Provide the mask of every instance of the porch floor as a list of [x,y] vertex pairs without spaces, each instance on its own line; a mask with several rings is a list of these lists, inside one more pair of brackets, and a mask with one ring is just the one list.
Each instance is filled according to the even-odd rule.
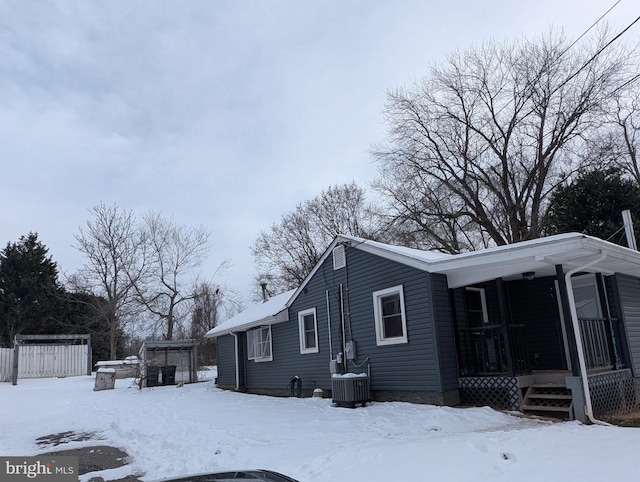
[[545,370],[541,371],[533,371],[531,374],[516,376],[519,382],[519,388],[526,388],[534,384],[560,384],[564,385],[567,377],[573,376],[570,370]]

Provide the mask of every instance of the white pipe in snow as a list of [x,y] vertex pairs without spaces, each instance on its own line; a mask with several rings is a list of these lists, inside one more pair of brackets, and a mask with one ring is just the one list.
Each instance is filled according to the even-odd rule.
[[584,349],[575,305],[575,301],[571,279],[572,275],[598,263],[606,258],[606,253],[602,252],[598,257],[583,265],[568,271],[565,275],[565,281],[575,339],[577,347],[577,351],[581,377],[585,399],[585,414],[591,423],[605,425],[610,425],[605,422],[595,419],[593,415],[592,405],[590,392],[588,384],[588,379],[585,358]]

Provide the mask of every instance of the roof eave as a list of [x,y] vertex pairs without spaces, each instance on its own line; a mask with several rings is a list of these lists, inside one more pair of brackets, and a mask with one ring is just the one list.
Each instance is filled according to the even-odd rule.
[[205,338],[214,338],[233,333],[244,332],[256,327],[276,324],[288,321],[289,320],[288,311],[286,308],[274,315],[251,321],[235,326],[227,328],[224,328],[218,331],[214,328],[205,334]]

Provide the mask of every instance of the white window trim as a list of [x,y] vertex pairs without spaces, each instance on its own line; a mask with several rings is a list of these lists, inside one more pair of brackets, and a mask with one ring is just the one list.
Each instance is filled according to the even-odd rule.
[[[247,358],[256,362],[265,362],[273,360],[272,351],[272,340],[271,325],[249,330],[247,333]],[[249,344],[256,343],[256,338],[259,331],[261,333],[266,330],[267,331],[269,354],[265,356],[266,355],[255,356],[251,357],[251,348]],[[260,335],[260,339],[262,342],[262,335]],[[256,350],[254,346],[254,355]]]
[[[316,307],[298,312],[299,330],[300,354],[319,353],[318,334],[317,319],[316,312]],[[304,317],[309,315],[313,313],[314,323],[315,347],[309,348],[305,346]]]
[[[373,292],[374,315],[375,319],[376,341],[378,346],[400,344],[404,344],[408,343],[407,329],[406,324],[406,313],[404,301],[403,285],[399,285],[397,286]],[[399,294],[400,301],[403,336],[399,337],[384,338],[383,333],[382,319],[381,298],[393,294]]]
[[474,291],[480,293],[483,323],[481,324],[485,325],[489,323],[489,319],[488,312],[486,297],[486,292],[484,288],[469,287],[464,288],[468,291]]

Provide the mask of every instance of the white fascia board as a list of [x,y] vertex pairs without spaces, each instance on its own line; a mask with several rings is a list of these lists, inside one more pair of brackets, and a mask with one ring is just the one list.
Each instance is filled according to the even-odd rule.
[[[325,251],[309,274],[295,291],[287,303],[287,307],[290,307],[311,279],[331,254],[333,250],[338,244],[343,243],[347,244],[351,247],[365,251],[376,255],[385,258],[426,271],[428,270],[429,262],[411,256],[409,253],[397,253],[393,248],[404,249],[400,247],[395,247],[389,244],[387,248],[383,243],[379,243],[349,235],[337,235],[329,246]],[[425,255],[430,252],[425,251]]]
[[257,303],[215,327],[205,334],[206,338],[216,337],[225,334],[245,331],[250,328],[268,324],[281,323],[279,322],[288,321],[288,313],[286,303],[293,293],[293,290],[277,295],[262,303]]
[[293,293],[286,304],[287,310],[293,303],[297,298],[299,294],[303,291],[305,287],[322,265],[332,252],[336,245],[342,242],[349,241],[351,240],[349,238],[342,235],[337,235],[327,249],[325,251],[311,271],[296,290]]
[[[581,235],[570,239],[559,239],[542,238],[536,242],[518,243],[459,254],[444,260],[437,260],[430,263],[430,271],[435,272],[444,272],[451,270],[485,265],[517,262],[520,263],[542,261],[548,264],[553,262],[552,257],[562,253],[580,251],[584,249],[584,240]],[[600,248],[593,250],[597,252]]]
[[425,271],[430,271],[430,265],[436,261],[431,261],[418,259],[409,255],[396,252],[383,248],[365,243],[361,243],[353,247],[361,250],[396,262]]
[[[462,286],[488,280],[497,277],[511,275],[526,271],[533,271],[543,266],[548,267],[560,264],[570,268],[581,265],[586,259],[605,250],[608,256],[629,262],[640,267],[640,252],[580,233],[566,233],[547,237],[453,255],[445,255],[441,258],[427,259],[430,252],[425,251],[425,258],[418,258],[419,254],[408,251],[396,250],[394,246],[388,246],[352,236],[338,235],[323,254],[311,272],[293,294],[287,303],[287,308],[291,305],[320,267],[331,254],[334,247],[340,243],[347,243],[352,247],[429,273],[441,273],[448,276],[450,287]],[[486,273],[492,266],[501,267],[500,273]],[[607,271],[606,266],[601,266],[602,272]]]
[[220,336],[235,333],[244,332],[257,327],[275,324],[288,321],[288,310],[285,309],[275,315],[262,318],[262,319],[250,321],[245,323],[227,327],[224,324],[214,328],[205,335],[206,338],[216,338]]

